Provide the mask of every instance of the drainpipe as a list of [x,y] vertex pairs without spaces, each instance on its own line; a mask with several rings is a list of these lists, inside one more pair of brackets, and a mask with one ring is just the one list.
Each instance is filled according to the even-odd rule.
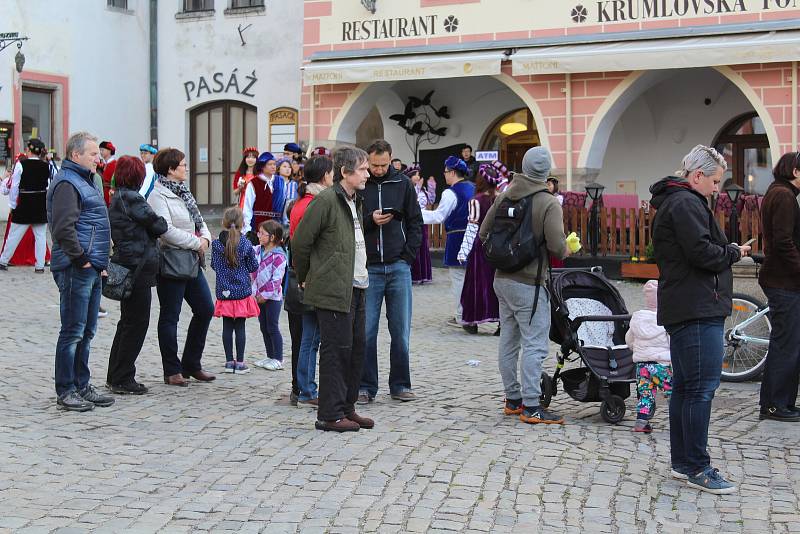
[[158,146],[158,49],[157,21],[158,15],[157,0],[150,0],[149,5],[149,67],[150,89],[150,141],[154,146]]
[[792,146],[791,150],[796,151],[798,148],[798,78],[797,61],[792,61],[792,110],[791,114],[792,120]]
[[572,160],[573,147],[572,130],[572,113],[571,90],[571,73],[566,73],[566,86],[565,90],[566,106],[566,178],[567,182],[566,187],[566,191],[572,191],[573,165]]
[[314,147],[316,143],[315,136],[315,100],[316,96],[315,91],[315,85],[311,85],[310,104],[309,115],[310,113],[309,120],[310,131],[309,134],[309,154]]

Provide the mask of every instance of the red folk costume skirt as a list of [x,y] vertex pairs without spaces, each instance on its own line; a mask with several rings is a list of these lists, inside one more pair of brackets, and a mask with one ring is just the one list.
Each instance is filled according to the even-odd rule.
[[[35,239],[32,228],[28,228],[9,262],[10,266],[34,266],[36,262],[35,257]],[[12,222],[12,215],[10,212],[8,218],[2,248],[0,248],[0,254],[5,247]],[[49,245],[46,249],[45,263],[49,262],[51,255]]]

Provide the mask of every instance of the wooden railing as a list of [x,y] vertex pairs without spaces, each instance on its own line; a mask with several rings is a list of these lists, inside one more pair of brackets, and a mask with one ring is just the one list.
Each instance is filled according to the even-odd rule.
[[[600,238],[598,245],[598,254],[604,256],[610,255],[646,258],[646,249],[652,238],[652,224],[656,210],[612,208],[602,207],[599,211]],[[574,231],[580,236],[583,247],[579,254],[590,254],[589,233],[590,211],[584,208],[564,207],[564,226],[566,235]],[[751,244],[753,253],[763,252],[763,241],[760,231],[760,217],[757,211],[743,210],[739,217],[740,242],[744,243],[755,236],[756,240]],[[429,247],[434,250],[444,248],[446,236],[443,225],[429,225]],[[717,221],[727,234],[729,229],[729,217],[721,212],[716,214]]]

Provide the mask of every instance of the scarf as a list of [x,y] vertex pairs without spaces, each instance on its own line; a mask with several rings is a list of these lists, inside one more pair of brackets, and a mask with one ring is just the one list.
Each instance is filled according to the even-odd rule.
[[306,195],[316,196],[326,188],[326,187],[319,183],[309,183],[306,185],[305,192]]
[[177,182],[170,180],[166,177],[161,175],[157,175],[159,183],[176,195],[183,201],[195,225],[195,230],[199,232],[204,224],[204,220],[199,210],[195,199],[191,193],[185,182]]

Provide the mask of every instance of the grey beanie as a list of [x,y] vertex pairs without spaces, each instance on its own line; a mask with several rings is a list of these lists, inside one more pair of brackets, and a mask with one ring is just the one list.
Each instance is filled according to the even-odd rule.
[[522,168],[523,174],[535,179],[545,180],[549,174],[551,167],[551,157],[550,152],[544,147],[540,146],[531,148],[525,153],[522,164]]

